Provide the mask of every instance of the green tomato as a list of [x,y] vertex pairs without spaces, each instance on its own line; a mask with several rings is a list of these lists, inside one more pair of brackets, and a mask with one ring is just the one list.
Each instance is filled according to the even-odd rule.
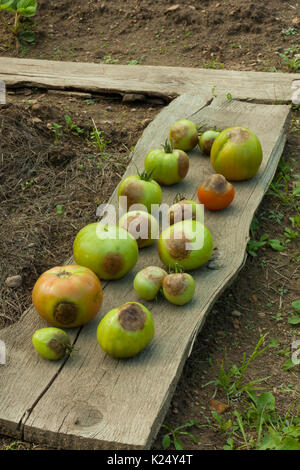
[[186,200],[184,199],[176,203],[171,206],[167,214],[170,221],[170,225],[185,220],[192,219],[197,221],[202,222],[203,218],[204,212],[202,205],[192,200]]
[[163,293],[166,299],[170,302],[176,305],[183,305],[190,301],[194,295],[195,291],[195,282],[193,278],[190,274],[186,273],[173,273],[166,276],[163,281]]
[[151,150],[146,156],[145,161],[145,171],[149,174],[159,183],[165,185],[171,185],[182,181],[188,173],[189,165],[189,159],[187,155],[183,150],[173,149],[169,142],[166,141],[164,148]]
[[150,311],[144,306],[137,302],[127,302],[120,307],[112,309],[103,317],[98,326],[97,331],[97,337],[100,347],[109,355],[116,358],[126,358],[134,356],[140,352],[149,344],[153,337],[155,332],[153,319]]
[[[132,175],[127,177],[120,182],[118,189],[118,196],[120,204],[123,209],[127,211],[134,209],[133,205],[139,204],[144,205],[147,211],[151,213],[151,207],[155,204],[160,205],[162,201],[162,192],[161,188],[157,182],[146,174],[142,173],[141,175]],[[128,200],[123,200],[125,196]],[[121,196],[123,196],[121,200]]]
[[62,330],[58,328],[52,327],[47,327],[36,330],[32,337],[32,342],[35,349],[43,358],[50,360],[58,360],[71,352],[72,348],[70,339],[68,334]]
[[154,216],[146,212],[137,210],[128,212],[121,217],[118,226],[126,230],[134,237],[137,242],[139,248],[147,247],[151,245],[155,242],[158,237],[159,229],[158,224]]
[[173,225],[165,229],[161,234],[158,241],[158,250],[161,261],[168,267],[173,268],[178,267],[186,271],[197,269],[210,259],[213,249],[213,238],[208,228],[201,223],[195,220],[184,220]]
[[216,138],[220,133],[220,132],[213,129],[211,129],[206,131],[200,136],[199,141],[199,146],[201,151],[207,155],[210,155],[211,148],[213,143]]
[[121,278],[134,267],[138,259],[138,246],[136,240],[125,230],[119,227],[101,224],[96,222],[89,224],[80,230],[75,238],[73,246],[73,255],[77,264],[88,267],[101,279],[109,280]]
[[148,301],[155,299],[162,285],[163,280],[166,275],[167,277],[167,272],[161,268],[156,266],[149,266],[145,268],[137,273],[134,280],[134,288],[137,294],[143,299]]
[[170,127],[169,132],[169,138],[174,148],[186,151],[192,150],[198,143],[198,130],[194,122],[190,120],[186,119],[182,119],[177,121]]

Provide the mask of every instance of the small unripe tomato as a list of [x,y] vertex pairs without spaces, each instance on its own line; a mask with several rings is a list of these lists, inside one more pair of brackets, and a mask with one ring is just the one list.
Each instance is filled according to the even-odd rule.
[[153,244],[156,240],[158,236],[159,230],[158,224],[154,216],[153,216],[147,212],[137,210],[135,211],[130,211],[123,215],[120,219],[118,225],[122,228],[126,230],[134,237],[137,242],[139,248],[147,247]]
[[194,295],[195,289],[195,282],[193,278],[190,274],[186,273],[172,273],[163,278],[163,293],[166,299],[171,303],[182,306],[191,300]]
[[214,141],[219,134],[220,132],[213,129],[210,129],[202,133],[199,139],[199,146],[202,152],[207,155],[210,155],[211,148],[213,144]]
[[193,149],[197,145],[198,141],[198,131],[197,127],[193,121],[186,119],[180,119],[171,126],[169,130],[169,138],[174,148],[179,149],[185,151],[189,151]]
[[161,268],[156,266],[148,266],[137,273],[134,279],[134,289],[139,296],[143,299],[149,301],[155,299],[162,286],[162,283],[165,276],[167,276],[167,272]]
[[140,208],[132,206],[136,205],[143,205],[149,213],[151,213],[152,205],[160,205],[162,201],[162,190],[159,184],[150,175],[143,171],[141,174],[131,175],[124,178],[120,183],[118,189],[118,199],[123,210],[129,211]]
[[58,328],[52,327],[47,327],[36,330],[32,337],[32,342],[35,349],[43,358],[50,360],[58,360],[71,353],[72,349],[70,338],[68,334],[62,330]]
[[224,176],[219,174],[214,174],[206,178],[204,182],[199,186],[198,191],[198,198],[200,202],[204,205],[206,209],[213,210],[220,210],[224,209],[231,204],[234,198],[235,193],[234,188],[232,184],[228,182]]
[[169,141],[167,141],[162,149],[154,149],[149,152],[148,153],[145,158],[145,169],[148,174],[151,174],[152,178],[160,184],[165,185],[173,185],[183,180],[188,173],[189,165],[189,159],[186,153],[182,150],[173,148]]
[[173,204],[169,209],[167,215],[169,217],[170,225],[172,225],[183,220],[189,220],[187,219],[197,220],[202,223],[203,217],[203,207],[195,201],[183,199],[178,202]]
[[103,317],[98,326],[97,331],[97,337],[100,347],[109,355],[116,358],[126,358],[134,356],[139,353],[149,344],[153,337],[155,332],[153,319],[150,311],[143,305],[137,302],[127,302],[120,307],[112,309]]

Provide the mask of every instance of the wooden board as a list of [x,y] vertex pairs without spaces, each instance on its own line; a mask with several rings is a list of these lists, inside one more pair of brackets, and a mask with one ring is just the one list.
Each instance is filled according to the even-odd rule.
[[[255,132],[261,140],[264,156],[258,175],[249,181],[235,184],[236,196],[233,204],[224,211],[217,213],[205,213],[205,223],[211,231],[223,264],[221,269],[213,270],[206,266],[193,272],[196,282],[196,293],[194,299],[184,307],[176,307],[163,300],[154,303],[143,302],[151,311],[155,320],[156,334],[154,340],[140,355],[129,360],[115,360],[104,354],[97,343],[96,329],[101,317],[111,309],[129,300],[139,300],[132,287],[134,277],[137,271],[149,264],[161,265],[155,246],[143,250],[134,269],[121,280],[104,283],[104,301],[100,312],[96,318],[85,326],[72,332],[78,351],[69,359],[58,364],[45,361],[36,354],[31,345],[31,336],[36,329],[45,325],[31,307],[18,323],[0,332],[0,339],[6,342],[7,350],[7,365],[0,367],[0,433],[63,448],[84,449],[146,449],[150,447],[162,423],[186,359],[190,352],[195,338],[204,323],[207,314],[218,297],[235,277],[243,265],[251,220],[274,174],[285,143],[285,126],[290,108],[285,105],[262,105],[215,99],[209,104],[200,96],[182,95],[161,111],[144,132],[133,153],[133,159],[127,170],[127,174],[136,173],[133,161],[141,170],[146,152],[161,145],[167,135],[170,125],[178,118],[188,117],[197,123],[202,122],[222,128],[237,125],[246,126]],[[171,205],[177,192],[183,193],[189,199],[196,199],[197,188],[204,178],[213,172],[209,160],[194,149],[190,154],[190,170],[185,180],[177,185],[163,189],[163,201]],[[116,205],[116,190],[110,200]]]
[[114,65],[40,60],[0,57],[0,80],[4,80],[8,86],[31,86],[49,88],[72,89],[103,93],[139,93],[147,95],[158,96],[169,100],[184,93],[195,94],[210,99],[214,93],[219,97],[225,97],[229,92],[236,99],[278,102],[290,102],[293,91],[292,86],[299,77],[299,74],[273,73],[268,72],[236,71],[194,68],[187,68],[164,66],[146,66]]

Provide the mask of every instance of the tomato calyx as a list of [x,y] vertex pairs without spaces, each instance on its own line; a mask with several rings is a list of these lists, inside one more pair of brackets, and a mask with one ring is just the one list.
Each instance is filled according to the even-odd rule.
[[173,153],[174,147],[172,144],[172,142],[168,138],[166,139],[164,144],[162,144],[163,149],[166,154],[170,154]]

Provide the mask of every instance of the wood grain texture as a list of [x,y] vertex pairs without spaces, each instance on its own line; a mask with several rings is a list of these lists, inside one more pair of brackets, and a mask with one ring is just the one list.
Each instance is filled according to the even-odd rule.
[[219,97],[225,96],[230,92],[235,99],[256,100],[280,102],[290,102],[293,91],[291,86],[299,78],[299,74],[275,73],[266,72],[236,71],[194,68],[186,68],[166,66],[147,66],[113,65],[89,63],[53,61],[0,57],[0,80],[4,80],[8,86],[31,86],[48,88],[71,89],[102,93],[138,93],[155,96],[159,96],[169,100],[184,93],[201,95],[207,99],[212,97],[212,88]]
[[[251,220],[274,174],[285,143],[285,125],[289,112],[289,107],[284,105],[260,105],[231,101],[214,100],[209,104],[199,96],[183,95],[166,107],[145,130],[133,153],[133,161],[141,169],[147,151],[161,145],[167,135],[170,125],[178,118],[187,117],[198,123],[202,122],[222,128],[237,125],[246,126],[258,135],[262,144],[264,156],[258,175],[248,182],[235,183],[236,195],[233,205],[218,213],[205,212],[205,223],[211,231],[223,264],[221,269],[213,270],[206,266],[193,272],[197,286],[194,299],[186,306],[177,307],[162,300],[153,303],[143,302],[151,311],[155,322],[156,334],[152,343],[139,355],[129,360],[114,360],[103,353],[97,342],[96,329],[101,317],[111,309],[129,300],[140,301],[133,289],[133,279],[138,270],[148,265],[161,265],[155,246],[141,250],[137,265],[124,279],[104,284],[104,302],[98,316],[90,323],[73,333],[78,351],[64,363],[55,365],[37,358],[30,344],[32,332],[41,324],[34,310],[30,309],[19,323],[1,332],[0,338],[6,341],[9,347],[9,360],[5,369],[0,368],[1,380],[0,403],[0,430],[14,435],[18,432],[24,439],[64,448],[82,449],[87,448],[96,449],[149,448],[158,431],[167,410],[185,361],[191,350],[195,338],[204,323],[207,314],[218,297],[234,278],[243,265]],[[185,180],[179,184],[163,189],[163,201],[170,204],[178,192],[183,193],[189,199],[197,199],[197,188],[206,176],[213,172],[208,158],[195,149],[190,155],[190,170]],[[132,162],[125,174],[137,173]],[[111,200],[116,205],[116,190]]]

